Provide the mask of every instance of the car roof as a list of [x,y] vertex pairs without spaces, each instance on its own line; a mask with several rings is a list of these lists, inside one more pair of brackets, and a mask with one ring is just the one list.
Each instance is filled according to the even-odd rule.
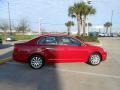
[[43,37],[54,36],[59,36],[57,37],[62,36],[70,37],[76,39],[80,41],[80,40],[72,36],[67,35],[63,34],[48,34],[46,35],[46,34],[39,37]]
[[46,34],[41,36],[44,36],[42,37],[51,36],[67,36],[69,35],[61,34]]

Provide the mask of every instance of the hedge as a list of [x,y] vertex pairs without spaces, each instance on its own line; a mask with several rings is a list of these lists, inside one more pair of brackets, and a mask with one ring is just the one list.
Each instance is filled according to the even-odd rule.
[[94,36],[75,36],[76,38],[82,41],[87,42],[95,42],[99,43],[98,37]]

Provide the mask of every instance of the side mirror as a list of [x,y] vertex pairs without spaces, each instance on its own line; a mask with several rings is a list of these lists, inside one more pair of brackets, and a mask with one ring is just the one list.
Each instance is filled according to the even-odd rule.
[[80,46],[85,46],[86,44],[82,42]]

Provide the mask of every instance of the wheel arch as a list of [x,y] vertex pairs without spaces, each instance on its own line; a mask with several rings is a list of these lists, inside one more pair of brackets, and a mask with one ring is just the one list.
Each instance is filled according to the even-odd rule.
[[103,60],[102,55],[99,51],[95,51],[91,53],[88,57],[87,62],[88,62],[91,55],[94,54],[99,54],[101,58],[101,62]]
[[95,65],[91,64],[89,60],[90,60],[91,55],[96,54],[98,54],[100,56],[100,60],[99,64],[102,60],[102,55],[99,51],[95,51],[93,52],[89,55],[88,60],[86,63],[94,66],[99,65],[97,64]]
[[35,55],[41,56],[45,61],[45,59],[44,55],[37,53],[31,53],[33,54],[29,55],[27,62],[29,62],[30,58]]

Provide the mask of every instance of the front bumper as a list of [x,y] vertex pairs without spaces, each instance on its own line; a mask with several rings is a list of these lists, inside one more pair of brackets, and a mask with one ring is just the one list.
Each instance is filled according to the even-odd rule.
[[107,52],[103,52],[102,55],[102,60],[106,60],[107,58]]

